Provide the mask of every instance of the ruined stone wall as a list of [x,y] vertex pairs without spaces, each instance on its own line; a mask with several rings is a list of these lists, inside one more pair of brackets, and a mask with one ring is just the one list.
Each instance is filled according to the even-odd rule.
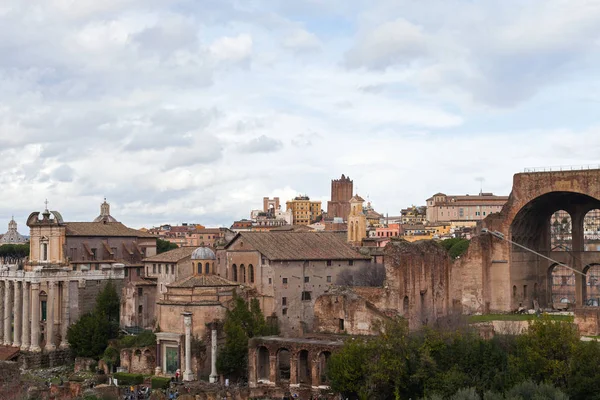
[[600,334],[600,309],[596,308],[579,308],[575,310],[575,317],[574,322],[577,326],[581,335],[596,336]]
[[5,390],[14,388],[18,386],[20,382],[20,373],[19,364],[16,362],[0,361],[0,389]]
[[66,365],[74,362],[74,356],[70,349],[59,349],[49,352],[21,352],[19,360],[23,369],[30,369],[45,368]]
[[121,349],[120,355],[121,367],[125,368],[130,373],[135,373],[147,375],[153,375],[156,365],[156,349],[155,345],[150,347],[132,348]]
[[451,313],[450,280],[452,263],[446,250],[432,241],[421,241],[413,243],[393,240],[385,248],[385,257],[386,279],[384,285],[388,292],[381,298],[386,302],[380,302],[379,307],[396,310],[408,320],[410,329],[416,329],[424,325],[434,324],[438,319],[446,316]]
[[[314,308],[314,322],[315,330],[320,333],[332,333],[334,334],[345,333],[352,335],[373,335],[378,333],[378,329],[387,317],[371,303],[356,293],[351,289],[343,289],[322,295],[316,300]],[[381,288],[375,288],[381,291]]]

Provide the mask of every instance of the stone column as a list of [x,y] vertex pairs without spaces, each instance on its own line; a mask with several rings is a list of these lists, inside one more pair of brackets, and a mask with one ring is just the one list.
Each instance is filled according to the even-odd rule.
[[320,385],[319,366],[319,361],[317,356],[317,360],[313,360],[311,364],[311,372],[310,370],[311,378],[311,384],[314,388],[315,387]]
[[[583,267],[581,259],[583,255],[584,247],[584,224],[585,212],[580,209],[576,209],[576,211],[571,213],[572,231],[572,239],[571,262],[566,263],[578,271],[583,272]],[[587,295],[586,292],[586,283],[583,275],[575,272],[575,282],[576,286],[575,295],[576,297],[575,301],[576,307],[580,307],[584,306]]]
[[22,313],[22,301],[21,282],[15,281],[14,284],[14,301],[13,306],[14,322],[14,326],[13,347],[21,347],[21,341]]
[[156,362],[155,375],[159,376],[162,375],[162,356],[161,352],[160,339],[157,338],[156,349]]
[[55,289],[55,281],[48,281],[47,313],[46,326],[46,342],[45,351],[52,351],[56,349],[55,343],[54,332],[54,323]]
[[31,325],[30,320],[30,283],[23,280],[23,285],[22,290],[23,294],[22,309],[22,329],[21,350],[25,351],[29,350],[30,342],[30,329]]
[[11,346],[12,344],[12,330],[11,332],[12,324],[12,308],[11,285],[11,281],[5,281],[4,302],[4,345]]
[[192,381],[194,377],[191,367],[191,332],[192,318],[191,320],[192,314],[190,313],[183,313],[184,318],[185,334],[185,370],[183,374],[183,381]]
[[39,345],[40,331],[40,298],[39,300],[40,283],[31,283],[31,344],[30,351],[35,352],[40,352],[41,350]]
[[[0,306],[0,345],[4,344],[4,317],[5,319],[4,311],[4,307]],[[4,300],[5,285],[5,281],[1,280],[0,281],[0,300]]]
[[277,381],[277,355],[270,354],[269,359],[269,379],[270,383],[275,384]]
[[216,363],[217,361],[217,339],[218,341],[217,330],[214,322],[211,327],[212,328],[211,333],[211,372],[209,378],[209,383],[216,383],[218,379]]
[[297,385],[298,383],[298,354],[296,353],[294,354],[290,354],[290,385]]
[[61,339],[60,348],[63,349],[70,347],[67,340],[67,331],[69,326],[70,320],[70,311],[69,288],[70,284],[68,280],[62,282],[62,298],[63,302],[62,307],[61,332]]

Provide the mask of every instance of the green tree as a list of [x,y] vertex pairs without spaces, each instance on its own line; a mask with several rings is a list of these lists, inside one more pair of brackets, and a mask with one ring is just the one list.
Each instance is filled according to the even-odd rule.
[[566,388],[569,374],[569,363],[576,346],[579,342],[579,335],[576,327],[572,321],[553,321],[547,314],[532,322],[525,334],[518,336],[516,350],[509,358],[512,372],[517,382],[530,379],[537,383],[547,382],[559,388]]
[[178,248],[178,245],[174,243],[165,240],[159,239],[157,239],[157,254],[158,254]]
[[241,297],[234,292],[233,301],[233,307],[227,311],[223,329],[226,337],[225,344],[219,352],[217,360],[217,369],[223,374],[235,378],[247,377],[247,365],[248,339],[256,336],[275,335],[279,333],[278,327],[267,324],[261,310],[257,299],[252,299],[249,304]]
[[353,338],[347,341],[341,350],[335,353],[330,357],[327,368],[327,373],[333,391],[341,393],[346,397],[355,395],[361,399],[368,399],[371,393],[366,384],[369,374],[369,368],[371,359],[369,343],[362,340]]
[[120,299],[116,289],[116,287],[112,280],[109,280],[103,289],[98,295],[96,299],[95,314],[100,318],[106,319],[108,323],[108,335],[109,339],[117,338],[119,330],[120,310]]
[[600,368],[597,367],[600,363],[600,345],[597,341],[583,342],[581,341],[576,344],[571,360],[568,381],[568,393],[571,399],[578,400],[600,400],[600,393],[598,390],[598,384],[600,381]]
[[89,313],[84,315],[74,324],[69,327],[67,333],[67,339],[71,348],[77,357],[90,357],[97,358],[104,353],[108,343],[109,337],[109,325],[107,319],[98,317],[95,313]]
[[110,339],[117,338],[119,329],[119,317],[120,303],[116,288],[113,282],[109,280],[103,289],[98,295],[96,299],[96,305],[94,311],[83,316],[74,324],[69,327],[67,333],[67,339],[71,347],[77,356],[98,358],[103,355],[108,345]]

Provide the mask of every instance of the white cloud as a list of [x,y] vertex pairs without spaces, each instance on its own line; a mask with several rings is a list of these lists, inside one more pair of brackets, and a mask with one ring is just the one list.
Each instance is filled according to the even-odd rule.
[[420,27],[404,19],[400,18],[395,20],[386,22],[367,31],[360,33],[355,44],[345,55],[346,64],[351,67],[364,67],[376,69],[383,69],[396,64],[408,64],[416,59],[426,55],[429,50],[429,41]]
[[296,29],[286,36],[283,40],[282,45],[286,48],[297,51],[302,52],[312,51],[317,50],[321,48],[322,44],[318,37],[314,34],[303,29]]
[[398,0],[336,2],[308,1],[209,1],[201,3],[189,0],[30,1],[6,0],[0,7],[0,110],[0,185],[0,226],[14,212],[24,231],[24,217],[42,207],[45,198],[69,220],[92,220],[105,195],[111,203],[114,216],[132,226],[198,221],[206,225],[228,224],[259,207],[263,196],[279,195],[283,201],[301,192],[319,200],[328,197],[331,179],[344,173],[353,177],[358,192],[370,197],[378,211],[394,213],[408,204],[418,204],[437,191],[464,193],[480,190],[475,177],[485,176],[485,190],[508,193],[512,174],[525,166],[593,163],[600,149],[600,132],[594,119],[596,104],[587,100],[600,86],[597,69],[600,14],[594,1],[575,6],[564,0],[467,4],[460,0],[437,1],[433,3]]
[[252,54],[253,42],[252,37],[248,34],[239,34],[238,36],[232,37],[222,37],[214,41],[209,48],[213,56],[218,60],[222,61],[239,62],[244,61],[250,58]]

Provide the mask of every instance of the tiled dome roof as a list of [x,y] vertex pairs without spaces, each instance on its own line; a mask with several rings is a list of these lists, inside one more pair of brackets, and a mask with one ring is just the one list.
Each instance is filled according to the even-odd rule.
[[212,260],[216,259],[215,253],[209,248],[207,247],[200,247],[196,249],[195,249],[191,255],[191,259],[194,260]]

